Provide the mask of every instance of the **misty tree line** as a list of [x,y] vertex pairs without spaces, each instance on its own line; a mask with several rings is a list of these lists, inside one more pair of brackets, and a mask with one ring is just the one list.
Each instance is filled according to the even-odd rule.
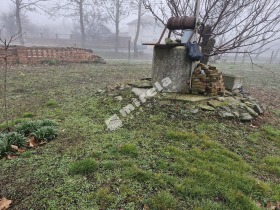
[[[115,28],[115,50],[118,51],[119,36],[120,30],[119,31],[120,23],[128,17],[132,13],[137,15],[137,29],[135,37],[133,39],[135,52],[137,52],[137,42],[140,30],[141,18],[145,12],[149,12],[159,21],[163,24],[166,24],[169,17],[184,16],[194,16],[198,6],[197,2],[200,2],[199,11],[199,16],[197,32],[198,34],[198,41],[202,48],[204,56],[203,62],[207,63],[210,57],[217,56],[227,53],[237,53],[256,54],[256,58],[262,52],[266,50],[268,45],[280,39],[280,1],[278,0],[166,0],[162,1],[146,0],[64,0],[60,1],[50,0],[9,0],[14,4],[13,14],[16,27],[16,31],[24,32],[26,27],[31,27],[30,23],[24,14],[29,11],[48,14],[49,16],[54,18],[60,16],[69,17],[76,20],[77,27],[81,35],[81,45],[85,47],[86,36],[94,37],[98,34],[102,27],[110,22],[114,24]],[[6,17],[10,14],[2,14],[0,19],[12,20]],[[6,22],[7,28],[12,25]],[[23,37],[19,41],[24,44]],[[180,31],[174,35],[180,36]]]
[[[36,27],[29,20],[26,15],[28,11],[47,14],[50,18],[62,17],[68,17],[73,19],[75,25],[79,30],[81,37],[81,46],[85,47],[86,35],[95,39],[100,32],[106,30],[106,25],[110,22],[114,24],[116,33],[115,40],[116,45],[115,47],[116,53],[118,50],[120,27],[120,23],[132,13],[138,14],[140,9],[140,16],[138,15],[139,19],[142,17],[142,0],[102,0],[65,0],[61,1],[49,0],[9,0],[13,5],[11,11],[1,14],[0,15],[0,21],[4,26],[9,35],[14,34],[19,31],[23,34],[28,28],[28,31],[35,31]],[[136,45],[138,38],[140,26],[140,20],[139,20],[138,33],[134,39],[135,45],[135,52],[137,52],[137,45]],[[21,45],[24,45],[24,40],[21,36],[19,40]]]

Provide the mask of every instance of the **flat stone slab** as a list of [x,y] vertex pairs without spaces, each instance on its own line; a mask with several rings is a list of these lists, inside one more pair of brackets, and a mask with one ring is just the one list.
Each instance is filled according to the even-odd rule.
[[199,105],[200,108],[204,111],[215,111],[215,108],[212,107],[207,105]]
[[242,87],[244,79],[244,77],[243,76],[235,75],[223,74],[224,84],[226,89],[229,90],[234,90]]
[[189,102],[202,102],[211,100],[215,97],[211,97],[196,95],[183,94],[171,93],[165,93],[164,99],[168,99],[173,100]]
[[138,81],[133,81],[128,83],[128,85],[133,86],[131,87],[144,88],[151,88],[153,87],[151,81],[145,80],[140,80]]
[[246,121],[250,121],[254,119],[249,113],[242,113],[240,116],[240,120],[246,122]]
[[132,88],[132,90],[131,90],[136,96],[140,96],[147,93],[147,89],[145,88]]

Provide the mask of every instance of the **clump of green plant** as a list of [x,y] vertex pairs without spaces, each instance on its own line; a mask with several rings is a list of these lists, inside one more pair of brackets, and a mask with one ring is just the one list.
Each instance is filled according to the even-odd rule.
[[248,141],[252,143],[257,143],[259,140],[261,134],[259,133],[261,132],[257,132],[250,134],[248,137]]
[[51,107],[58,105],[57,104],[57,102],[55,100],[51,99],[46,102],[46,106]]
[[165,210],[178,209],[176,198],[172,196],[169,192],[165,191],[163,191],[158,193],[154,196],[153,196],[149,199],[147,201],[148,206],[152,209],[157,210]]
[[268,156],[264,158],[263,161],[265,167],[262,167],[266,170],[278,175],[279,177],[280,175],[280,157],[274,156]]
[[270,126],[265,126],[263,129],[266,135],[266,138],[269,140],[276,141],[280,142],[280,130],[272,127]]
[[24,114],[23,112],[23,118],[30,118],[36,115],[34,115],[34,114],[29,112],[25,112]]
[[273,112],[276,116],[280,117],[280,109],[276,110],[273,111]]
[[97,203],[100,207],[102,209],[107,209],[110,205],[110,204],[114,202],[115,199],[113,195],[111,195],[110,190],[108,187],[98,188],[96,195],[95,193],[95,198]]
[[137,156],[138,154],[137,146],[134,144],[123,144],[125,145],[121,145],[120,148],[120,152],[123,154],[133,156]]
[[47,140],[45,141],[50,141],[56,138],[58,134],[57,129],[53,126],[44,126],[40,128],[36,131],[30,134],[33,136],[38,140],[42,141]]
[[40,126],[40,122],[38,121],[26,121],[24,122],[23,122],[16,126],[16,130],[17,132],[22,134],[26,136],[27,136],[31,133],[36,131]]
[[[51,120],[46,119],[44,120],[27,121],[20,123],[17,127],[16,125],[16,130],[17,132],[22,134],[26,136],[27,136],[32,133],[34,133],[43,127],[51,127],[55,128],[57,127],[57,123]],[[47,130],[46,128],[45,130]]]
[[69,169],[69,173],[73,175],[78,175],[78,174],[82,175],[86,175],[91,173],[95,171],[97,169],[98,165],[95,160],[89,159],[85,159],[76,162],[70,165]]
[[45,60],[40,63],[45,64],[52,66],[57,65],[59,64],[59,60],[53,59],[49,60]]
[[16,146],[21,147],[25,146],[26,142],[26,137],[18,133],[14,132],[10,133],[4,133],[0,134],[0,157],[1,157],[8,154],[9,153],[11,149],[11,145],[15,145]]

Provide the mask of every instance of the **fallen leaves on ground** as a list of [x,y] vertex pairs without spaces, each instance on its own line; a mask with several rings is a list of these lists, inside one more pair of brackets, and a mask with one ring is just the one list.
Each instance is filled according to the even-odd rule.
[[28,138],[27,144],[28,142],[28,147],[33,148],[35,148],[39,146],[45,145],[47,142],[43,141],[44,142],[38,142],[35,137],[31,136],[33,137]]
[[7,160],[11,160],[17,158],[17,156],[11,155],[7,155],[6,158]]
[[269,202],[267,203],[265,208],[271,210],[280,210],[280,202],[277,202],[276,204],[272,202]]
[[146,203],[143,207],[143,210],[149,210],[150,209],[148,205]]
[[1,199],[0,200],[0,210],[7,210],[10,206],[12,202],[12,200],[9,200],[4,197]]

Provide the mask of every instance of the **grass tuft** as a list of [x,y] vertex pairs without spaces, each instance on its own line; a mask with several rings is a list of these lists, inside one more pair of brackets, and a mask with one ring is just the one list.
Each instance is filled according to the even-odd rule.
[[263,159],[263,161],[264,165],[263,165],[262,169],[270,172],[275,174],[280,177],[280,157],[276,156],[268,156]]
[[51,99],[52,100],[48,100],[46,103],[46,106],[51,107],[57,106],[57,102],[55,100]]
[[99,205],[100,209],[107,209],[115,199],[116,198],[112,195],[111,195],[109,187],[102,187],[101,189],[100,187],[95,195],[95,199],[97,204]]
[[120,146],[120,152],[123,154],[135,157],[138,155],[138,150],[136,145],[134,144],[124,144]]
[[150,208],[156,210],[169,210],[178,209],[177,203],[178,203],[177,199],[171,194],[169,192],[165,191],[160,191],[162,192],[159,192],[155,195],[148,199],[146,203],[147,203]]
[[85,159],[76,162],[70,165],[69,169],[69,173],[73,175],[86,175],[95,172],[98,167],[98,165],[95,160],[89,159]]
[[280,130],[272,127],[270,126],[264,126],[264,128],[263,129],[266,135],[266,138],[269,140],[274,141],[279,143],[280,141]]
[[29,112],[25,112],[24,114],[23,112],[23,118],[31,118],[35,116],[34,114]]

